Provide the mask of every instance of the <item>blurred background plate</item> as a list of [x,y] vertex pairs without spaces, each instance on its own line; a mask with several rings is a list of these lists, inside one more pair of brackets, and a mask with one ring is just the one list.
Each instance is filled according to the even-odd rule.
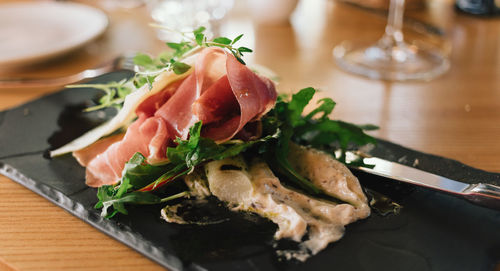
[[58,56],[78,48],[102,34],[108,25],[108,19],[104,12],[88,6],[72,3],[48,2],[32,2],[30,3],[13,3],[0,5],[0,66],[18,66],[36,63]]

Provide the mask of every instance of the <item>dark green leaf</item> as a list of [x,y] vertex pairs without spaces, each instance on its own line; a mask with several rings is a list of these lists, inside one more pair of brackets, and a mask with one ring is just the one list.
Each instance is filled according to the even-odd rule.
[[213,42],[226,45],[230,45],[232,41],[228,38],[224,37],[220,37],[213,39]]
[[243,152],[247,149],[256,144],[262,143],[278,136],[273,134],[254,141],[240,142],[232,144],[218,144],[210,139],[201,137],[201,131],[202,123],[198,122],[190,128],[190,136],[188,140],[177,140],[178,145],[174,148],[173,147],[167,148],[167,155],[172,163],[180,165],[186,165],[187,168],[192,168],[203,162],[213,160],[220,160],[229,157],[235,156]]
[[356,126],[365,131],[367,131],[378,130],[379,128],[378,126],[370,124],[367,124],[363,125],[358,125]]
[[[145,158],[141,153],[137,153],[125,164],[123,178],[125,182],[130,184],[130,188],[138,189],[143,187],[149,184],[155,180],[160,176],[167,170],[170,169],[168,166],[154,166],[147,163]],[[120,188],[124,183],[123,181]]]
[[294,127],[304,124],[306,122],[302,116],[303,111],[305,107],[309,102],[312,98],[315,92],[314,88],[304,88],[297,93],[292,96],[292,100],[288,104],[288,116],[291,126]]
[[[113,217],[116,213],[129,214],[125,208],[125,203],[129,204],[133,203],[134,204],[156,204],[161,202],[161,198],[149,192],[132,192],[124,195],[123,197],[117,198],[102,202],[103,206],[102,213],[101,211],[101,216],[108,218]],[[113,206],[114,213],[108,214],[108,209]]]
[[235,38],[231,43],[231,45],[233,45],[243,37],[243,34],[241,34]]
[[[359,146],[376,142],[373,138],[365,134],[361,128],[371,128],[372,126],[361,127],[345,122],[330,120],[328,116],[334,108],[335,102],[329,98],[321,99],[318,107],[314,109],[306,117],[302,116],[304,109],[312,99],[316,91],[312,88],[306,88],[293,95],[291,101],[287,102],[283,96],[278,97],[275,108],[264,117],[262,121],[264,130],[268,133],[274,131],[280,131],[279,139],[268,146],[260,147],[260,151],[266,153],[266,159],[273,170],[287,177],[286,179],[298,185],[303,189],[313,194],[320,192],[310,181],[298,174],[291,166],[287,159],[289,146],[289,142],[293,140],[300,144],[311,145],[318,148],[330,148],[337,143],[341,148],[342,153],[339,159],[345,163],[345,152],[349,143],[353,143]],[[313,118],[320,114],[319,118]]]
[[160,203],[161,199],[161,198],[149,192],[131,192],[116,200],[114,203],[125,203],[146,204],[153,204]]
[[181,140],[178,137],[176,141],[179,144],[175,148],[171,147],[167,148],[167,156],[172,163],[176,164],[180,164],[185,163],[193,155],[189,153],[196,151],[201,135],[201,122],[196,122],[190,129],[190,135],[189,140],[185,141]]
[[245,61],[239,56],[237,55],[235,55],[236,58],[241,64],[246,65]]
[[173,70],[175,74],[182,74],[188,71],[191,67],[191,66],[182,62],[174,62],[172,66]]
[[321,117],[319,118],[327,118],[328,116],[333,110],[336,104],[332,99],[328,98],[324,98],[320,100],[317,102],[322,104],[321,105],[309,113],[305,118],[306,119],[310,119],[312,118],[319,113],[323,113]]
[[249,48],[245,47],[239,47],[238,50],[240,53],[249,52],[253,52],[253,50]]

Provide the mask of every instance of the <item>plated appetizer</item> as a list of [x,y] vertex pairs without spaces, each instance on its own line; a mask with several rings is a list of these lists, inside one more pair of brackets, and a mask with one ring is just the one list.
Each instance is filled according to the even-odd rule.
[[377,128],[371,125],[360,126],[328,118],[336,104],[330,99],[320,99],[316,108],[305,114],[304,110],[316,91],[306,87],[291,97],[278,96],[274,81],[246,66],[242,58],[244,53],[252,52],[247,47],[234,47],[241,35],[232,40],[224,37],[208,40],[203,33],[204,29],[200,28],[190,34],[185,34],[186,40],[179,43],[166,43],[172,50],[154,59],[144,54],[136,55],[137,75],[129,80],[101,85],[89,85],[106,91],[98,105],[87,110],[96,110],[107,107],[117,107],[118,113],[111,119],[64,146],[51,152],[52,157],[71,152],[81,165],[86,167],[86,185],[98,188],[96,208],[102,208],[102,216],[111,217],[118,213],[127,214],[126,204],[165,204],[160,215],[167,221],[173,223],[193,223],[184,219],[179,211],[184,204],[183,197],[202,201],[215,197],[233,211],[255,213],[272,221],[278,226],[274,239],[288,238],[299,243],[299,250],[278,252],[287,258],[304,260],[342,237],[345,225],[370,216],[370,209],[365,194],[357,179],[344,164],[346,149],[353,144],[359,146],[376,142],[363,131]]

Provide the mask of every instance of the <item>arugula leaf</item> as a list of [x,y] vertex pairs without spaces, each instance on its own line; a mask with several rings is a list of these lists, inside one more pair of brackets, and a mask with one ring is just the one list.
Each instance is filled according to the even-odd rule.
[[102,217],[109,218],[113,217],[117,212],[118,214],[118,210],[114,210],[110,215],[108,212],[109,205],[104,205],[104,202],[109,202],[107,201],[113,200],[114,192],[114,187],[111,185],[104,185],[98,188],[97,196],[99,200],[95,206],[93,207],[96,209],[102,208],[101,215]]
[[[120,197],[116,196],[108,200],[103,201],[101,200],[102,207],[101,216],[106,218],[110,218],[117,214],[117,213],[128,214],[128,212],[125,208],[125,203],[144,204],[156,204],[161,202],[161,198],[149,192],[132,192]],[[108,215],[108,209],[113,206],[113,212]],[[101,188],[98,189],[101,190]]]
[[277,141],[268,148],[265,156],[266,160],[273,170],[285,176],[289,180],[308,192],[312,194],[317,194],[322,191],[305,178],[296,172],[290,164],[288,160],[289,147],[289,143],[292,139],[294,132],[294,128],[307,123],[302,116],[303,110],[312,98],[315,91],[313,88],[306,88],[293,95],[290,102],[285,102],[282,96],[277,102],[276,106],[269,114],[271,118],[265,121],[266,131],[271,125],[271,130],[274,130],[280,134]]
[[292,100],[287,104],[286,110],[283,115],[284,121],[289,123],[293,127],[295,127],[306,124],[306,120],[302,116],[303,111],[306,106],[312,98],[315,92],[314,88],[309,87],[301,90],[297,93],[292,96]]
[[334,108],[336,104],[334,101],[329,98],[324,98],[320,100],[319,99],[320,106],[313,110],[306,116],[305,117],[306,120],[310,120],[315,116],[320,113],[323,113],[320,119],[324,119],[328,117],[328,115],[330,115]]
[[[292,100],[288,103],[281,101],[278,102],[287,104],[286,109],[280,116],[284,122],[288,121],[293,128],[293,140],[299,143],[305,143],[320,148],[330,147],[339,143],[343,157],[350,143],[359,146],[371,143],[375,144],[376,140],[372,137],[366,134],[365,131],[377,129],[379,127],[372,125],[357,125],[337,120],[331,120],[328,116],[335,107],[335,102],[329,98],[324,98],[319,101],[320,105],[304,117],[302,115],[304,108],[311,100],[315,92],[314,88],[306,88],[292,96]],[[313,117],[320,115],[317,119]]]
[[128,182],[132,186],[129,188],[140,188],[145,186],[153,181],[163,174],[163,173],[170,168],[167,166],[155,166],[151,165],[146,162],[146,158],[140,153],[136,153],[125,165],[124,169],[122,173],[123,177],[122,178]]
[[289,150],[289,142],[294,141],[300,144],[310,145],[320,149],[331,149],[333,145],[338,144],[341,151],[341,156],[336,158],[345,163],[345,153],[350,143],[360,146],[370,143],[375,143],[375,139],[364,133],[365,128],[373,129],[377,127],[372,125],[366,126],[358,126],[345,122],[328,119],[335,106],[335,102],[327,97],[318,101],[319,106],[303,117],[303,112],[305,108],[310,102],[316,91],[314,88],[305,88],[293,95],[290,101],[285,101],[286,97],[280,96],[277,102],[275,108],[264,117],[263,122],[265,132],[280,130],[280,136],[276,143],[264,150],[267,151],[266,160],[274,171],[284,175],[290,181],[298,185],[309,193],[314,194],[321,193],[320,189],[316,187],[308,180],[296,172],[290,164],[287,157]]
[[[119,184],[115,185],[106,185],[99,187],[97,194],[99,201],[94,208],[102,208],[101,216],[109,218],[118,213],[127,214],[125,204],[154,204],[167,201],[147,191],[141,191],[141,188],[153,183],[163,176],[167,172],[178,172],[177,168],[170,164],[155,166],[147,163],[146,159],[141,153],[137,153],[126,163],[122,173],[122,177]],[[113,212],[109,213],[108,209],[112,207]]]
[[229,157],[235,156],[243,152],[249,148],[257,144],[264,143],[278,136],[277,134],[271,134],[256,140],[248,141],[230,141],[223,144],[218,144],[214,141],[208,138],[201,137],[201,131],[202,123],[198,122],[190,128],[190,136],[188,140],[182,140],[178,139],[175,141],[179,144],[175,148],[171,147],[167,148],[167,155],[170,161],[174,164],[180,165],[183,164],[190,170],[194,169],[194,167],[204,162],[214,160],[220,160]]

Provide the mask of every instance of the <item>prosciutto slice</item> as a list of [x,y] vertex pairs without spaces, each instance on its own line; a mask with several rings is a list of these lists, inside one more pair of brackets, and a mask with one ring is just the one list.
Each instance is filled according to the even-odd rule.
[[[205,116],[209,115],[222,117],[227,116],[227,112],[229,108],[239,106],[239,112],[227,120],[229,121],[218,122],[208,126],[203,136],[211,138],[217,141],[224,141],[230,139],[240,131],[247,123],[253,119],[259,118],[269,111],[273,106],[276,99],[276,91],[274,85],[271,80],[261,77],[249,70],[246,66],[241,64],[236,58],[231,55],[226,61],[227,79],[231,91],[233,95],[220,95],[221,91],[221,87],[208,89],[193,105],[193,111],[201,120]],[[214,104],[222,104],[219,108]],[[222,89],[229,90],[225,85]],[[203,123],[210,123],[208,120]],[[216,117],[211,120],[217,120]]]
[[137,107],[136,112],[138,119],[130,125],[122,139],[116,138],[112,140],[104,139],[87,148],[93,152],[89,154],[85,149],[73,154],[80,161],[86,161],[82,165],[87,166],[86,172],[87,184],[94,187],[116,183],[121,177],[125,163],[138,151],[146,157],[150,163],[162,162],[166,159],[166,147],[174,145],[173,140],[177,137],[187,139],[190,126],[199,121],[203,121],[202,135],[220,143],[232,138],[242,130],[246,124],[261,117],[272,108],[277,96],[274,84],[269,79],[259,76],[242,64],[231,54],[220,48],[207,48],[200,53],[194,65],[194,72],[184,79],[169,85],[162,91],[146,99]]

